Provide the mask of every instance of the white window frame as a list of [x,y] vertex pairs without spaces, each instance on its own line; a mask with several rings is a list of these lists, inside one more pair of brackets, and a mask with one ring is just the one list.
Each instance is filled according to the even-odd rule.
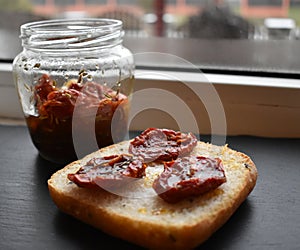
[[[274,137],[281,137],[300,138],[300,79],[291,79],[249,76],[226,75],[218,74],[205,74],[206,79],[212,84],[217,91],[221,99],[225,111],[226,119],[226,135],[244,135]],[[12,66],[10,63],[0,63],[0,124],[25,124],[18,98],[17,92],[13,81]],[[136,69],[137,80],[136,89],[143,89],[151,88],[163,83],[166,89],[174,92],[175,81],[159,77],[159,74],[151,74],[151,71]],[[136,119],[131,128],[135,130],[141,130],[148,126],[151,120],[151,126],[162,126],[161,122],[157,117],[157,113],[150,110],[147,113],[147,119]],[[193,72],[171,72],[172,75],[181,79],[190,84],[202,84]],[[201,133],[206,134],[210,134],[211,128],[209,124],[202,127]],[[163,125],[169,127],[174,126],[171,120],[165,119]],[[174,100],[171,98],[166,100],[172,108]],[[191,108],[198,108],[192,106],[197,104],[190,101]],[[201,117],[203,111],[199,110],[197,116]],[[161,74],[169,74],[170,72],[162,70]],[[136,104],[146,101],[137,99]],[[155,101],[156,96],[151,96],[152,101]],[[162,101],[157,98],[157,102]]]

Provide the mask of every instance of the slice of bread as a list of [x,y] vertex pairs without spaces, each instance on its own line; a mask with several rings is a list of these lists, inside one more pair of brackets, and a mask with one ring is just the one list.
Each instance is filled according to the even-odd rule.
[[101,149],[81,159],[70,164],[53,174],[48,181],[49,192],[54,202],[60,210],[111,235],[141,246],[151,249],[192,249],[204,242],[219,228],[225,223],[247,197],[255,186],[257,177],[257,168],[249,156],[231,149],[226,146],[217,146],[199,141],[191,154],[218,158],[222,159],[227,181],[217,188],[195,198],[188,198],[177,203],[170,204],[161,199],[153,190],[152,183],[157,175],[163,170],[162,164],[154,163],[147,170],[146,177],[118,193],[112,193],[102,189],[91,189],[81,188],[68,180],[67,175],[75,172],[92,157],[107,156],[107,155],[128,153],[129,141],[125,141]]

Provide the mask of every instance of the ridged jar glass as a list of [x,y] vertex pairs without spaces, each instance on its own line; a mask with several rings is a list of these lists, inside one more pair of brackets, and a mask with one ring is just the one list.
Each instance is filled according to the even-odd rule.
[[69,19],[49,20],[24,24],[20,27],[23,50],[14,60],[13,65],[14,78],[20,101],[31,137],[33,143],[42,157],[53,162],[65,164],[95,150],[93,142],[86,139],[94,136],[98,147],[100,148],[122,140],[127,133],[128,114],[130,106],[130,97],[133,88],[135,67],[132,52],[122,45],[123,37],[122,22],[114,19],[102,19],[86,18],[78,20]]

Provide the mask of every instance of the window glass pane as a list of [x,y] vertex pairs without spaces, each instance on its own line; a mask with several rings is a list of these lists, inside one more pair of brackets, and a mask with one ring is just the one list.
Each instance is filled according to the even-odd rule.
[[[159,46],[158,49],[165,48],[168,53],[186,55],[188,60],[192,58],[198,58],[200,65],[203,61],[210,65],[220,65],[224,68],[239,67],[241,63],[253,65],[263,62],[265,65],[277,62],[280,68],[288,70],[289,66],[280,62],[282,58],[289,58],[293,65],[299,65],[300,51],[297,46],[300,40],[300,0],[163,0],[37,0],[0,0],[1,7],[0,12],[0,60],[11,60],[20,50],[19,28],[21,24],[31,21],[53,18],[107,17],[119,19],[123,21],[126,37],[138,41],[137,46],[145,46],[148,42],[166,39],[172,43],[181,44],[198,44],[199,49],[187,55],[187,48],[183,45],[176,45],[175,51],[170,51],[171,47]],[[236,62],[229,56],[225,56],[229,50],[228,45],[233,43],[237,43],[236,48],[240,46],[248,51],[252,51],[252,56],[241,58],[240,62]],[[218,42],[218,47],[212,49],[207,40]],[[271,47],[275,45],[272,40],[281,45],[272,54]],[[211,57],[200,55],[201,51],[210,51]],[[212,55],[219,49],[219,56]],[[280,53],[285,56],[274,57]],[[240,53],[236,51],[232,51],[233,54]],[[149,49],[144,47],[144,52]]]
[[177,2],[177,0],[167,0],[166,3],[170,5],[175,5]]
[[207,0],[186,0],[186,4],[189,5],[202,5],[207,4],[210,2]]
[[103,4],[107,4],[107,0],[85,0],[85,2],[87,5],[90,4],[100,4],[98,5]]
[[133,5],[131,6],[137,5],[138,1],[139,0],[117,0],[117,4],[124,5]]
[[284,0],[250,0],[248,1],[250,6],[278,6],[282,5],[283,1]]
[[40,5],[38,4],[44,5],[45,4],[47,0],[33,0],[31,1],[33,5]]
[[58,6],[59,6],[74,5],[76,2],[76,0],[62,0],[64,1],[60,0],[54,0],[54,4]]

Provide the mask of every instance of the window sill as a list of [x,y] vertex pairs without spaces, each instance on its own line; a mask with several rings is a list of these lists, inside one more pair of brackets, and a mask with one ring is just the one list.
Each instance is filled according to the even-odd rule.
[[[300,80],[247,76],[204,74],[204,78],[199,79],[198,75],[192,72],[156,71],[136,69],[135,91],[132,99],[134,107],[141,107],[135,114],[130,123],[130,128],[134,130],[141,130],[151,126],[175,128],[179,126],[177,118],[186,114],[178,109],[178,100],[185,103],[193,116],[191,120],[195,120],[198,127],[196,132],[202,134],[250,135],[255,136],[300,138]],[[0,67],[0,123],[11,123],[24,124],[23,117],[15,88],[11,71],[11,64],[2,63]],[[198,93],[193,93],[193,89],[205,85],[209,85],[215,90],[221,102],[224,113],[225,121],[220,121],[226,125],[219,129],[213,130],[214,124],[218,117],[212,121],[208,111],[213,105],[213,99],[197,98]],[[160,108],[159,104],[163,104],[165,108]],[[151,90],[155,90],[155,94],[151,94]]]

